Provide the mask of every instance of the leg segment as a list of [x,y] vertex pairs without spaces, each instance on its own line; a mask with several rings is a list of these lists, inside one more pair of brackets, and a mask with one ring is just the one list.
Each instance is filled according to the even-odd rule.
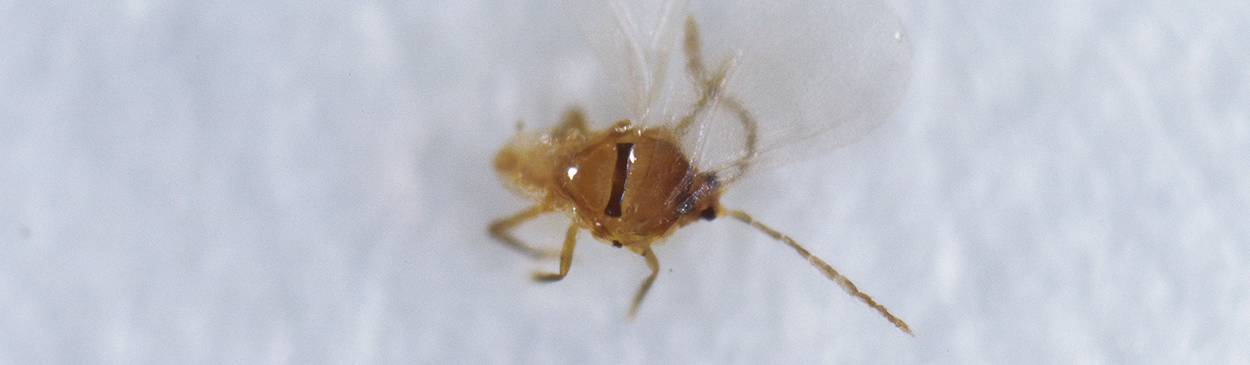
[[756,155],[757,125],[750,112],[733,96],[724,92],[725,83],[734,61],[733,57],[727,60],[715,71],[711,72],[704,65],[699,38],[699,31],[693,17],[688,17],[685,28],[686,36],[683,43],[683,49],[687,57],[687,70],[692,78],[699,98],[693,106],[692,110],[677,123],[674,129],[675,133],[680,136],[685,135],[701,114],[720,107],[725,107],[735,114],[742,125],[745,134],[744,147],[745,151],[735,163],[738,172],[724,177],[730,181],[746,172],[750,159]]
[[773,238],[781,241],[792,247],[804,258],[819,269],[830,279],[836,282],[848,293],[854,296],[876,310],[899,329],[908,334],[914,336],[905,322],[891,314],[883,305],[879,304],[869,296],[861,291],[847,278],[839,273],[828,264],[819,258],[814,256],[795,241],[789,237],[755,220],[744,212],[736,210],[728,210],[726,214],[764,232]]
[[561,280],[567,274],[569,270],[576,241],[576,235],[579,229],[576,223],[570,225],[560,254],[560,267],[558,273],[547,273],[535,272],[533,275],[534,280],[542,282],[549,282]]
[[535,259],[540,259],[555,256],[547,251],[536,249],[521,242],[511,234],[512,228],[522,223],[550,210],[540,205],[537,205],[526,210],[504,219],[493,222],[489,227],[489,231],[492,237],[504,244]]
[[644,249],[642,254],[646,260],[646,261],[652,272],[643,283],[636,293],[628,315],[628,317],[632,320],[635,316],[643,299],[656,278],[659,271],[659,266],[658,261],[650,247]]

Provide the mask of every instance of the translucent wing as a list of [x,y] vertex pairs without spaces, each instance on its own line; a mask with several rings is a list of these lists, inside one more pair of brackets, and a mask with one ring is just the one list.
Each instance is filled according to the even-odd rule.
[[910,79],[910,46],[900,21],[891,8],[874,0],[828,0],[824,1],[740,1],[724,11],[702,16],[699,26],[705,72],[703,78],[712,82],[704,88],[707,99],[683,130],[683,146],[701,171],[717,171],[721,181],[733,181],[745,174],[813,156],[858,140],[888,117],[899,102]]
[[[846,0],[728,1],[689,10],[684,0],[657,0],[626,3],[621,0],[570,0],[568,4],[582,31],[624,95],[637,124],[667,124],[677,132],[684,151],[698,170],[717,172],[718,180],[729,183],[749,173],[814,156],[857,140],[887,118],[900,101],[910,77],[910,45],[896,13],[878,0]],[[669,57],[676,44],[680,52]]]
[[592,49],[609,73],[610,78],[620,90],[633,115],[634,122],[642,126],[664,117],[663,110],[652,110],[659,100],[663,99],[667,77],[670,51],[681,33],[681,27],[687,18],[686,0],[646,0],[626,2],[622,0],[566,0],[566,5]]

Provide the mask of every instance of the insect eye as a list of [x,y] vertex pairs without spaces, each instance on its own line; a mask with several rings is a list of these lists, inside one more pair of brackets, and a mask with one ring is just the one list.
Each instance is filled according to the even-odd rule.
[[716,217],[716,213],[714,208],[710,207],[707,208],[700,212],[700,218],[710,221],[715,219]]

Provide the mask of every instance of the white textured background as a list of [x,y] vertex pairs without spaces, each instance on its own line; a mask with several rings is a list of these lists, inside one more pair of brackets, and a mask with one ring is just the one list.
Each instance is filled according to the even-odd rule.
[[[912,36],[914,77],[900,110],[861,142],[820,158],[757,176],[735,187],[725,200],[797,238],[910,323],[917,337],[907,337],[825,279],[787,248],[737,223],[722,220],[688,227],[656,250],[664,269],[636,321],[627,324],[624,314],[647,266],[632,254],[584,238],[568,279],[544,286],[527,280],[532,268],[555,269],[555,262],[535,263],[488,239],[485,224],[526,206],[497,183],[488,161],[520,118],[541,127],[573,101],[591,105],[593,117],[612,114],[612,90],[594,81],[598,66],[559,6],[520,2],[236,1],[190,3],[139,1],[0,1],[0,363],[681,363],[1250,363],[1250,54],[1250,3],[1242,1],[893,2]],[[526,238],[557,242],[566,223],[554,217],[525,226]]]

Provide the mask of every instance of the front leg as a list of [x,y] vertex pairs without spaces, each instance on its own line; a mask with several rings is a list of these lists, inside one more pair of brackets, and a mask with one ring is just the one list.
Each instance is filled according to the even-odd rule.
[[489,231],[491,236],[502,243],[535,259],[540,259],[554,256],[552,252],[537,249],[523,243],[514,237],[511,232],[514,227],[539,215],[551,211],[550,209],[540,205],[535,206],[507,218],[495,221],[489,227]]

